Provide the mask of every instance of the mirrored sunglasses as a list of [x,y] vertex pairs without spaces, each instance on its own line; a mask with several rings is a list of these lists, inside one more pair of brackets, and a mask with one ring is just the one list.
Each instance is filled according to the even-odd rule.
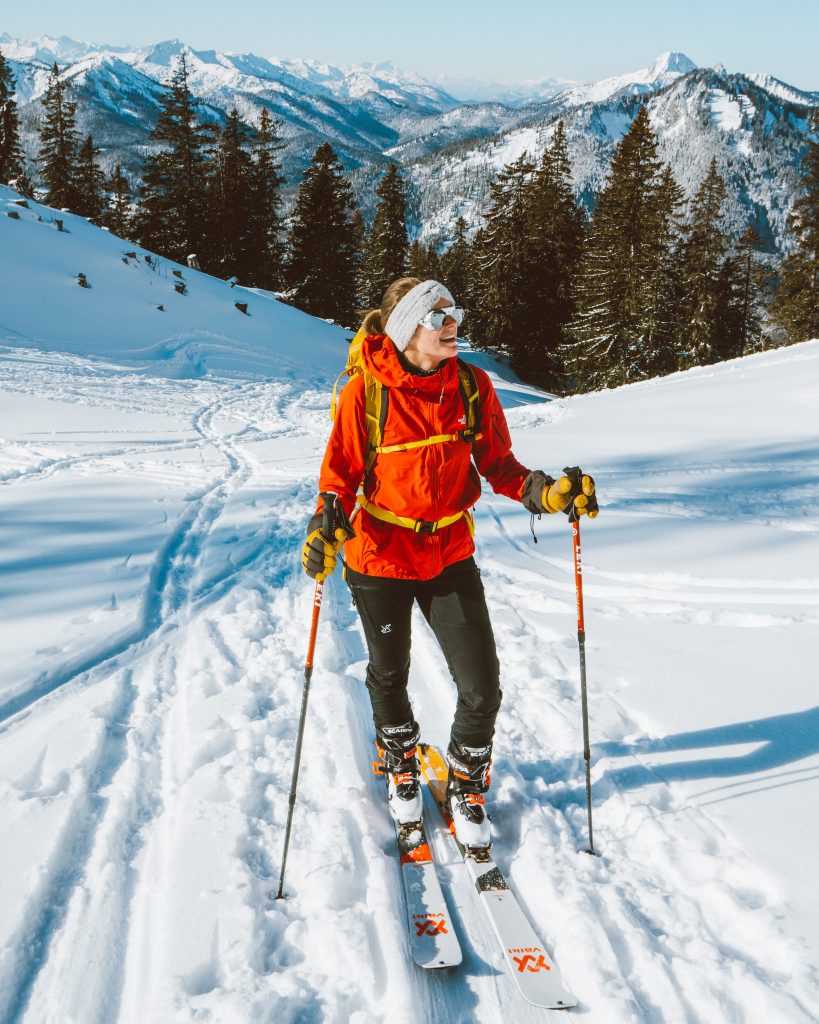
[[441,309],[431,311],[423,318],[419,322],[419,324],[429,330],[436,331],[440,330],[444,325],[445,321],[449,318],[453,319],[458,326],[462,323],[464,316],[464,310],[456,306],[449,306]]

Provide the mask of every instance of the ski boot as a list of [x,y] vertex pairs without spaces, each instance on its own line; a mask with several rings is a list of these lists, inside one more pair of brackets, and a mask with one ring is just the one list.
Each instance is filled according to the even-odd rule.
[[422,817],[422,796],[420,782],[420,768],[416,752],[416,745],[420,737],[419,726],[415,721],[396,726],[376,727],[376,749],[382,761],[374,763],[374,770],[386,777],[390,812],[399,826],[420,821]]
[[483,794],[489,790],[492,744],[481,747],[465,746],[452,738],[449,745],[446,757],[449,768],[446,801],[451,814],[456,836],[461,845],[469,850],[489,847],[491,843],[491,828],[485,805]]

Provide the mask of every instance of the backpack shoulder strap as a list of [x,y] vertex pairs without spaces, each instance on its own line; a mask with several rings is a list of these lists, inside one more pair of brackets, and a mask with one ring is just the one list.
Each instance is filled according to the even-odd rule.
[[459,388],[464,406],[466,421],[466,429],[465,434],[470,435],[463,439],[467,440],[476,440],[482,436],[480,432],[480,393],[473,367],[467,362],[457,357]]
[[364,369],[365,405],[365,411],[367,434],[367,450],[365,460],[365,476],[371,472],[382,442],[389,404],[389,390],[368,371]]

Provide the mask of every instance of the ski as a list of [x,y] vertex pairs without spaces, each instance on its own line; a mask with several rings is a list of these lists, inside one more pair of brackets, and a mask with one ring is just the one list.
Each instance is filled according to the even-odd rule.
[[422,822],[416,822],[406,825],[395,824],[400,858],[401,872],[407,907],[409,943],[412,957],[416,964],[423,968],[437,968],[457,966],[462,960],[462,952],[443,893]]
[[[437,874],[422,820],[404,824],[394,822],[400,861],[400,868],[406,903],[410,952],[415,963],[422,968],[431,969],[458,966],[462,961],[462,952]],[[372,769],[379,774],[376,762]]]
[[468,851],[458,842],[445,797],[448,769],[446,763],[437,749],[429,745],[419,744],[418,755],[423,777],[461,854],[479,895],[479,899],[491,923],[516,986],[526,1000],[536,1006],[553,1009],[562,1009],[578,1005],[576,999],[564,986],[558,970],[546,952],[502,874],[491,858],[491,847]]

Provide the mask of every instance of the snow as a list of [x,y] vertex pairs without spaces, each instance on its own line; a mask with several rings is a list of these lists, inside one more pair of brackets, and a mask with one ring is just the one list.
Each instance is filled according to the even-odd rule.
[[[11,189],[0,194],[0,574],[0,798],[5,826],[0,851],[0,1019],[18,1022],[317,1022],[558,1020],[519,1001],[458,858],[427,808],[440,875],[465,951],[461,969],[423,974],[409,961],[393,832],[379,783],[370,773],[372,729],[363,676],[367,656],[357,619],[338,573],[325,589],[284,901],[275,900],[313,591],[297,559],[328,429],[329,380],[343,361],[343,332],[253,291],[248,319],[232,308],[237,289],[182,267],[189,294],[173,293],[171,275],[121,260],[126,244],[74,217],[57,233],[52,210],[36,205],[9,220]],[[519,458],[552,472],[578,462],[597,477],[602,514],[582,525],[596,859],[582,853],[587,842],[571,543],[564,517],[538,521],[535,547],[525,511],[487,488],[477,510],[477,551],[498,642],[505,697],[498,724],[491,799],[496,858],[580,1005],[562,1015],[599,1024],[818,1021],[819,883],[810,866],[818,835],[819,735],[813,674],[819,606],[818,340],[609,392],[551,401],[478,354],[498,381]],[[411,688],[426,738],[443,746],[455,699],[441,654],[422,620],[416,624]]]

